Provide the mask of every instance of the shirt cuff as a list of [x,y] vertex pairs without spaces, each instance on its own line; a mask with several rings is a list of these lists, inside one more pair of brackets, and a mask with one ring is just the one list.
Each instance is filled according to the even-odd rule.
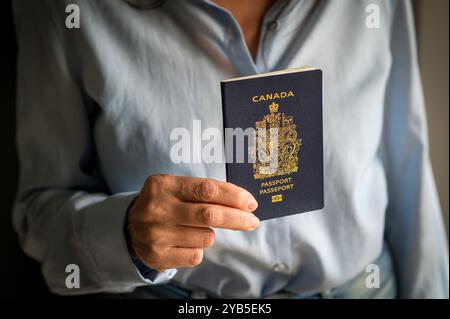
[[147,280],[155,284],[163,282],[171,279],[177,273],[176,269],[171,269],[160,272],[154,269],[148,267],[138,258],[133,256],[132,260],[142,277]]
[[124,231],[123,231],[129,206],[138,194],[134,192],[132,193],[122,193],[114,195],[95,205],[95,214],[90,214],[88,222],[89,236],[89,249],[100,272],[99,276],[102,278],[104,288],[111,292],[124,292],[131,291],[138,286],[153,284],[158,284],[169,280],[176,274],[176,270],[173,269],[162,272],[154,270],[144,273],[145,276],[140,272],[129,253]]

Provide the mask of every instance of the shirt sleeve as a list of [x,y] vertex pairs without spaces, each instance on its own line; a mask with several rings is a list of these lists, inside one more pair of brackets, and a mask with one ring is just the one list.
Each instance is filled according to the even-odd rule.
[[[41,262],[43,275],[50,290],[58,294],[79,294],[105,292],[128,292],[141,285],[160,283],[173,277],[174,271],[158,273],[154,271],[144,279],[133,262],[128,250],[123,230],[128,206],[136,196],[136,192],[111,194],[96,168],[93,135],[93,122],[98,111],[80,84],[80,66],[69,53],[61,30],[64,26],[64,6],[58,1],[60,16],[55,15],[53,6],[48,1],[18,0],[14,4],[18,44],[17,115],[17,144],[21,170],[18,191],[13,214],[13,222],[23,249],[30,256]],[[69,274],[65,269],[74,269],[68,265],[77,265],[79,270],[79,288],[70,288],[65,284]]]
[[411,3],[407,1],[397,1],[392,23],[391,42],[392,66],[386,97],[385,110],[384,151],[388,186],[389,202],[386,218],[385,234],[393,253],[399,289],[399,298],[449,298],[448,249],[439,203],[429,156],[426,121],[423,96],[417,58],[414,24]]

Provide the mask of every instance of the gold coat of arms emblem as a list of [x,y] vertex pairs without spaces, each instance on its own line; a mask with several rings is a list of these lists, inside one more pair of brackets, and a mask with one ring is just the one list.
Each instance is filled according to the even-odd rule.
[[298,138],[297,126],[294,122],[293,116],[289,116],[283,113],[278,112],[279,104],[274,102],[269,105],[269,112],[261,121],[257,121],[253,138],[253,145],[250,149],[250,154],[253,161],[253,173],[255,179],[263,179],[282,175],[286,175],[298,172],[299,168],[298,162],[299,160],[298,154],[303,141]]

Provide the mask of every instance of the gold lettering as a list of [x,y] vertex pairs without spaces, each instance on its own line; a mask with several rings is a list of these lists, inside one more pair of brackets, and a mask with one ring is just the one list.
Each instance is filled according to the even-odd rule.
[[289,98],[289,97],[293,97],[295,96],[292,90],[285,92],[287,91],[268,93],[266,94],[256,95],[252,97],[252,102],[255,103],[273,100]]

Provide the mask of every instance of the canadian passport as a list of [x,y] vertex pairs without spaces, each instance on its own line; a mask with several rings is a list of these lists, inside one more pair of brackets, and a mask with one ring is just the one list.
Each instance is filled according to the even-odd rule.
[[255,214],[262,220],[281,217],[320,209],[324,207],[323,166],[322,86],[322,70],[311,67],[303,67],[226,80],[221,82],[225,144],[226,167],[227,181],[237,185],[249,191],[259,203]]

